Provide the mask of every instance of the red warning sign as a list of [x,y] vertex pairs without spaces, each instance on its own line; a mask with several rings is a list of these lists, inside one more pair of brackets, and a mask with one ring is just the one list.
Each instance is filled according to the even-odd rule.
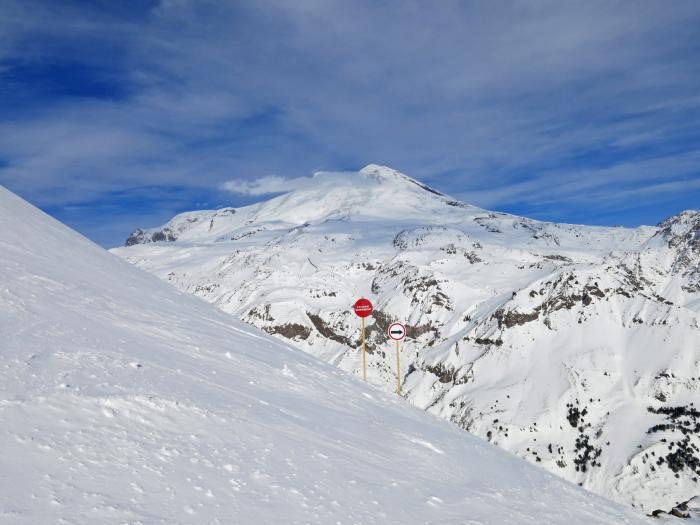
[[360,298],[353,306],[355,314],[362,318],[367,317],[371,315],[373,311],[373,307],[372,302],[365,298]]

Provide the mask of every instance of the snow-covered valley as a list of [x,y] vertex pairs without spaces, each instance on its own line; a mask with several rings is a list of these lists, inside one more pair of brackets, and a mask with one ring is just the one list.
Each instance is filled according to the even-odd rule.
[[[463,204],[391,169],[372,165],[354,174],[317,174],[307,187],[246,208],[183,213],[161,228],[136,231],[116,254],[184,290],[207,300],[218,308],[349,372],[361,377],[360,326],[350,307],[360,295],[372,299],[376,310],[368,325],[369,380],[388,392],[394,389],[396,370],[385,330],[392,321],[405,322],[409,333],[402,352],[404,395],[411,403],[572,482],[648,514],[658,510],[668,511],[700,494],[700,212],[686,211],[654,227],[611,228],[545,223]],[[455,456],[449,460],[449,469],[470,469]],[[466,447],[475,441],[463,432]]]
[[333,523],[614,524],[643,522],[634,512],[590,494],[412,407],[400,398],[383,392],[267,335],[123,262],[0,187],[0,352],[0,522],[9,524],[158,523]]

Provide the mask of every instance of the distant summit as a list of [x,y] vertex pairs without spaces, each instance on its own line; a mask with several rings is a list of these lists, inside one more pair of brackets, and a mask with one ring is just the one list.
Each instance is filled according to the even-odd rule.
[[395,182],[399,183],[408,182],[416,185],[424,190],[439,196],[444,197],[446,196],[438,191],[425,185],[414,179],[389,167],[373,164],[369,164],[361,170],[359,173],[369,178],[374,178],[383,182]]
[[328,220],[358,220],[380,218],[403,220],[450,222],[458,221],[462,216],[452,208],[458,207],[478,210],[478,208],[463,204],[391,168],[370,164],[358,172],[350,173],[317,172],[310,180],[306,188],[290,191],[267,201],[238,209],[229,208],[191,212],[178,215],[162,226],[148,229],[136,229],[126,240],[125,246],[156,242],[171,242],[179,239],[218,240],[225,239],[225,231],[236,230],[247,223],[266,221],[281,221],[294,225],[302,225],[308,222]]

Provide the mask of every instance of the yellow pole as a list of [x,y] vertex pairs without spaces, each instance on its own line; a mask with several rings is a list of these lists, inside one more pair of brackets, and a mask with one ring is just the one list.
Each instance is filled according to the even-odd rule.
[[400,360],[399,341],[396,341],[396,346],[397,368],[397,394],[401,396],[401,387],[400,366]]
[[366,363],[365,342],[365,321],[364,317],[361,318],[362,324],[362,346],[363,368],[363,377],[366,382]]

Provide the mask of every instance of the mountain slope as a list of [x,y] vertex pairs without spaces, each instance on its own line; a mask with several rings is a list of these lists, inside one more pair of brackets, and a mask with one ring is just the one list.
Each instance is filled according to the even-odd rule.
[[[182,214],[162,228],[137,231],[128,242],[131,246],[113,251],[129,261],[308,352],[355,374],[360,370],[359,323],[349,307],[359,296],[371,297],[377,309],[368,326],[369,380],[390,390],[395,386],[395,366],[385,330],[395,320],[408,324],[408,337],[403,347],[404,396],[417,405],[571,481],[649,513],[658,509],[669,510],[700,492],[700,420],[694,404],[700,399],[700,213],[687,211],[655,227],[609,228],[549,223],[483,210],[457,201],[388,168],[371,165],[355,174],[318,174],[302,189],[249,207]],[[169,235],[172,242],[153,242]]]
[[618,507],[559,480],[430,416],[405,407],[402,399],[379,392],[246,325],[130,266],[0,188],[0,326],[3,361],[0,372],[0,520],[4,523],[277,523],[282,515],[286,523],[605,523],[635,523],[640,520]]

